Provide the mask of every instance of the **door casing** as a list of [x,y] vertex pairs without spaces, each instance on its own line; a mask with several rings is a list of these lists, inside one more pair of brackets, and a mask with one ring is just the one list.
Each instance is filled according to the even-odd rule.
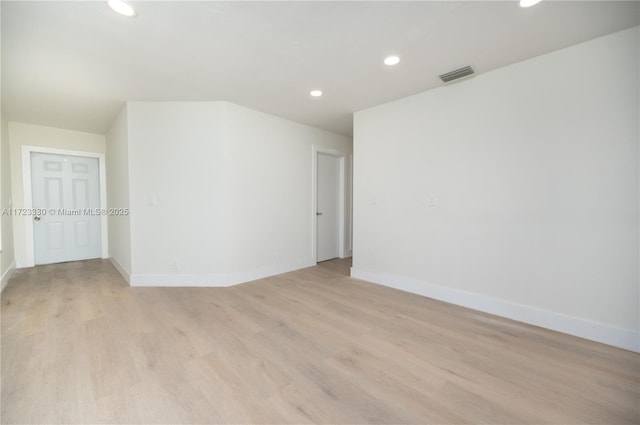
[[312,185],[311,208],[310,212],[312,228],[311,253],[311,257],[314,263],[317,263],[317,198],[318,154],[320,153],[332,156],[338,158],[339,162],[339,177],[338,210],[338,241],[339,239],[338,250],[339,258],[345,258],[347,250],[346,225],[346,201],[345,197],[346,193],[346,162],[349,155],[345,152],[320,146],[312,145]]
[[[107,208],[105,155],[101,153],[77,151],[36,146],[24,145],[22,148],[22,168],[24,203],[24,209],[33,209],[31,163],[31,153],[38,153],[57,154],[61,155],[86,157],[98,159],[100,187],[100,202],[101,208]],[[25,218],[24,223],[25,241],[24,239],[25,253],[25,263],[22,267],[32,267],[35,265],[33,220]],[[108,219],[106,215],[101,215],[101,257],[105,259],[109,258],[108,247]]]

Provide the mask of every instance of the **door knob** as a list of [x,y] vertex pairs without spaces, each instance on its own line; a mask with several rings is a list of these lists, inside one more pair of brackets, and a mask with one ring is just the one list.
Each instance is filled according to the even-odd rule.
[[316,215],[319,216],[323,214],[322,212],[316,212]]
[[40,221],[41,219],[41,217],[36,215],[35,217],[34,215],[34,220],[36,221]]

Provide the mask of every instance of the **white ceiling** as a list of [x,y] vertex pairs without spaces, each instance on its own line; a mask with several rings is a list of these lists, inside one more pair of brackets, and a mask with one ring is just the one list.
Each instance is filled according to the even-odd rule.
[[[103,1],[1,1],[2,107],[7,119],[104,134],[125,100],[151,101],[224,100],[346,135],[352,134],[352,112],[442,85],[437,75],[468,64],[481,73],[639,24],[639,1],[545,1],[529,9],[521,9],[516,1],[483,2],[369,1],[348,2],[310,1],[303,2],[132,1],[139,13],[135,19],[115,15]],[[401,64],[390,68],[381,63],[389,53],[401,56]],[[308,92],[316,87],[324,91],[323,98],[311,98]]]

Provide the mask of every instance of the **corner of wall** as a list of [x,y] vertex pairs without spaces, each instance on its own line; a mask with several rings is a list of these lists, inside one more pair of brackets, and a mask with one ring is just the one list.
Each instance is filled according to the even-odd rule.
[[[12,208],[11,168],[10,145],[8,123],[3,114],[0,114],[0,208],[4,209]],[[15,254],[13,232],[13,214],[2,214],[0,218],[2,245],[0,255],[0,290],[4,289],[15,268]]]
[[131,209],[130,194],[131,178],[129,154],[130,148],[128,141],[129,137],[129,105],[125,104],[109,127],[106,137],[106,164],[107,192],[107,204],[112,208],[128,208],[128,216],[110,216],[108,222],[109,230],[108,237],[109,241],[110,259],[115,268],[120,272],[126,281],[130,283],[131,253]]
[[125,269],[125,268],[115,257],[111,256],[109,260],[114,267],[120,274],[127,283],[131,286],[132,286],[131,281],[131,273]]
[[9,281],[13,275],[15,271],[15,262],[12,262],[8,267],[2,274],[0,278],[0,293],[3,292]]

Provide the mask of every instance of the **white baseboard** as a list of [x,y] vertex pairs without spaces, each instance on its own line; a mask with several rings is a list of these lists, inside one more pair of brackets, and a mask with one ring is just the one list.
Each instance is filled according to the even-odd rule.
[[130,276],[130,286],[173,287],[227,287],[272,276],[279,274],[297,270],[315,265],[313,262],[300,262],[302,263],[280,264],[272,265],[257,269],[232,273],[200,274],[134,274]]
[[352,277],[435,299],[537,326],[572,335],[640,353],[640,333],[630,329],[621,328],[597,322],[545,310],[479,294],[453,289],[431,284],[411,278],[371,272],[355,268],[350,268]]
[[130,278],[131,275],[122,265],[115,257],[110,257],[109,259],[112,264],[116,269],[122,276],[125,281],[130,285],[131,285]]
[[0,278],[0,292],[2,292],[5,288],[14,272],[16,267],[15,265],[15,261],[9,265],[9,266],[2,274]]

